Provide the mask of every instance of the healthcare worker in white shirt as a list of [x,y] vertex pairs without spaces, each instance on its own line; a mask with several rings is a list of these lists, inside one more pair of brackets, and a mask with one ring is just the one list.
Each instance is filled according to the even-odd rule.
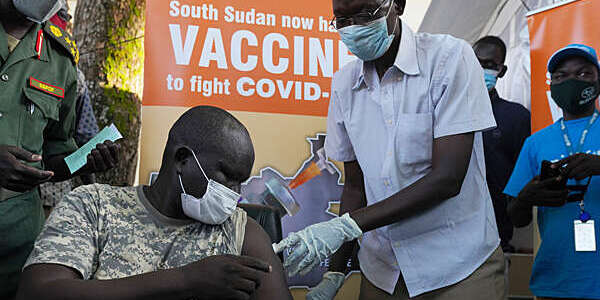
[[319,285],[311,290],[306,299],[332,299],[343,283],[346,263],[356,243],[360,239],[359,259],[362,276],[360,299],[500,299],[504,298],[504,263],[491,200],[485,179],[485,166],[481,131],[496,127],[482,69],[470,45],[449,35],[415,34],[400,18],[404,11],[405,0],[333,0],[334,23],[344,43],[359,59],[346,65],[333,76],[325,149],[329,158],[344,162],[345,184],[341,200],[341,216],[291,234],[274,247],[277,251],[289,250],[283,264],[289,275],[304,274],[333,254],[330,268]]

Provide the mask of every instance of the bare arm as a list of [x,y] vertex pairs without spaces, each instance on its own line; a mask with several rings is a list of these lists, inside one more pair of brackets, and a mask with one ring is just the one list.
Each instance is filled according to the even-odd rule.
[[75,299],[99,300],[104,299],[108,300],[113,299],[131,300],[138,299],[185,299],[182,286],[183,280],[183,274],[176,269],[153,272],[121,279],[111,280],[83,280],[78,272],[66,266],[54,264],[37,264],[26,267],[22,275],[17,299],[21,300],[30,299],[62,299],[66,300]]
[[255,220],[248,218],[242,251],[242,254],[262,260],[263,260],[273,267],[271,273],[262,273],[261,282],[250,299],[282,299],[292,299],[283,270],[281,262],[273,251],[271,241],[269,237]]
[[162,299],[169,300],[181,299],[185,300],[190,298],[205,300],[229,299],[246,300],[254,293],[254,286],[261,286],[261,281],[271,269],[270,265],[260,260],[251,257],[226,255],[218,255],[209,257],[182,267],[152,272],[119,279],[105,280],[83,280],[78,272],[66,266],[54,264],[37,264],[29,266],[25,269],[21,277],[20,288],[17,296],[18,300],[38,299],[47,300],[59,299],[64,300],[121,300]]
[[350,214],[362,230],[365,232],[394,223],[412,216],[420,214],[438,205],[444,201],[459,194],[462,184],[467,172],[473,147],[474,133],[469,133],[443,137],[433,140],[432,167],[430,173],[411,185],[385,200],[355,211]]
[[[366,196],[364,188],[364,180],[363,173],[357,161],[353,161],[344,163],[344,167],[345,181],[341,199],[340,214],[341,215],[357,210],[366,206]],[[331,271],[345,273],[348,259],[352,256],[354,250],[358,245],[356,240],[342,244],[342,247],[331,257],[329,270]]]

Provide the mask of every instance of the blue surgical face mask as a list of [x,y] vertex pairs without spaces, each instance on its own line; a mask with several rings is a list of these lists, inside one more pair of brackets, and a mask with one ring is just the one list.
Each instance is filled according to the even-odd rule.
[[484,75],[486,86],[488,90],[489,91],[493,89],[496,85],[498,77],[499,71],[494,70],[490,69],[484,69]]
[[[394,32],[388,35],[388,28],[386,20],[392,7],[391,5],[387,15],[377,19],[365,25],[353,25],[338,29],[338,32],[342,40],[349,50],[356,56],[363,61],[370,61],[375,60],[383,56],[390,47],[394,39]],[[396,29],[396,23],[393,28]]]

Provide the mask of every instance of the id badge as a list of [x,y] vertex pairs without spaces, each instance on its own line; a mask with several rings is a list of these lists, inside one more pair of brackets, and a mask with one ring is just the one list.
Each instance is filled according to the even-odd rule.
[[590,220],[584,223],[580,220],[575,220],[574,223],[575,247],[576,252],[592,252],[596,251],[596,243],[594,221]]

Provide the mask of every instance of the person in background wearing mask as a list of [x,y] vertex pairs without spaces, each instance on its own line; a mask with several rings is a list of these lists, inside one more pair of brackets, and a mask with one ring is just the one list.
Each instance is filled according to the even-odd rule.
[[495,127],[491,104],[484,83],[484,74],[471,47],[466,42],[447,35],[415,34],[400,18],[404,12],[406,0],[333,0],[334,24],[344,44],[360,59],[346,65],[333,76],[325,150],[330,158],[344,162],[345,183],[341,201],[341,217],[313,225],[290,235],[274,248],[291,252],[285,258],[284,266],[291,275],[304,274],[331,255],[330,268],[319,285],[310,292],[308,299],[332,299],[343,282],[346,263],[358,238],[362,237],[358,255],[362,277],[360,299],[504,299],[504,260],[496,227],[491,199],[485,180],[485,164],[481,131]]
[[21,270],[45,219],[38,187],[42,183],[49,181],[62,181],[73,176],[107,170],[114,165],[119,151],[119,146],[109,142],[99,145],[88,158],[88,164],[77,173],[71,175],[63,158],[77,149],[74,138],[77,79],[75,67],[79,55],[76,46],[66,32],[46,21],[60,9],[61,3],[57,0],[0,0],[0,287],[0,299],[9,299],[15,294]]
[[[77,66],[77,90],[76,113],[76,130],[74,136],[75,141],[78,147],[82,146],[86,143],[98,133],[99,129],[90,100],[89,90],[88,90],[83,72]],[[40,185],[40,196],[42,200],[46,216],[47,218],[51,211],[65,195],[71,191],[73,185],[72,180],[67,180],[60,182],[47,182]],[[60,10],[49,21],[59,27],[66,32],[72,18],[68,12],[68,4],[65,0]],[[79,176],[83,185],[95,183],[95,175],[93,174],[83,174]]]
[[117,187],[96,184],[77,188],[59,203],[53,212],[38,239],[24,269],[18,299],[121,299],[207,299],[291,299],[281,263],[271,247],[270,239],[264,230],[238,207],[240,184],[248,179],[254,162],[254,150],[249,134],[244,126],[226,111],[214,107],[200,106],[188,110],[178,119],[170,130],[158,178],[151,186]]
[[506,56],[506,46],[500,38],[493,36],[487,36],[475,42],[473,49],[481,65],[484,69],[484,77],[488,90],[497,127],[495,129],[483,132],[483,140],[486,168],[486,179],[493,203],[497,226],[501,241],[501,246],[504,252],[514,252],[514,247],[510,244],[513,234],[513,226],[507,213],[507,198],[503,191],[505,186],[509,179],[524,142],[531,132],[531,119],[529,111],[522,105],[504,100],[499,96],[495,86],[498,79],[503,77],[507,70],[507,66],[503,64]]
[[[564,117],[553,124],[537,132],[526,140],[511,177],[504,192],[515,199],[509,202],[508,213],[516,227],[527,226],[532,220],[532,207],[537,206],[537,219],[541,241],[534,263],[529,288],[538,299],[600,299],[600,283],[598,276],[600,269],[600,257],[597,247],[599,241],[600,197],[600,131],[599,114],[594,105],[600,93],[600,67],[595,49],[579,44],[571,44],[557,51],[549,60],[548,69],[551,75],[550,89],[552,98],[561,109]],[[554,162],[548,167],[542,168],[542,161]]]

